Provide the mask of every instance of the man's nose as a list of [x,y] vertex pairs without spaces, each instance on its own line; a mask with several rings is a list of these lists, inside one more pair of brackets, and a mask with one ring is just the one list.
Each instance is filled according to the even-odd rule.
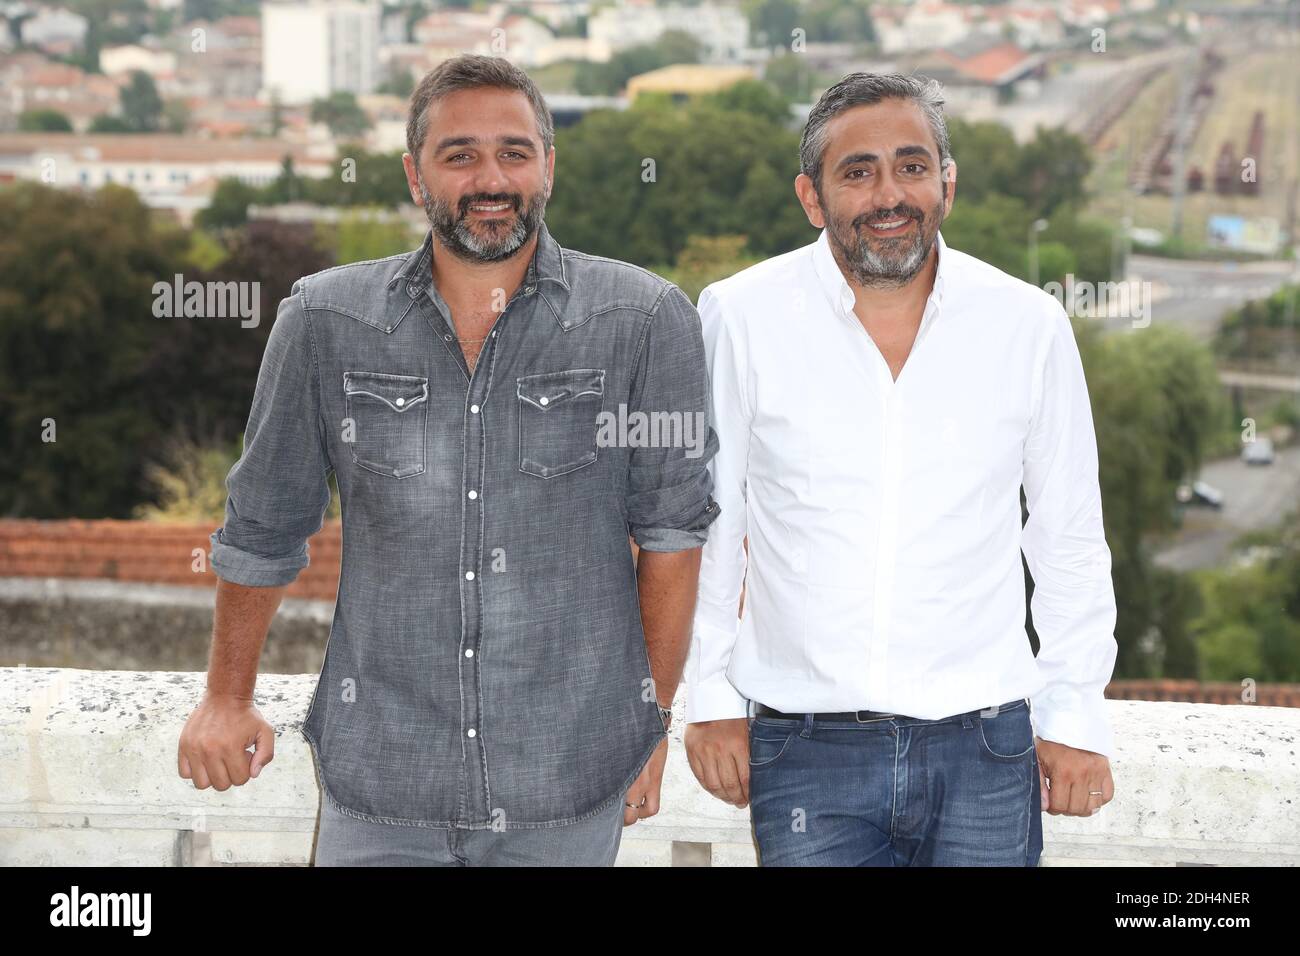
[[889,168],[881,168],[877,176],[875,184],[874,201],[875,207],[879,210],[894,210],[906,200],[906,193],[901,183]]
[[508,181],[501,163],[493,158],[489,158],[479,165],[474,181],[474,188],[479,192],[494,194],[504,193],[508,191]]

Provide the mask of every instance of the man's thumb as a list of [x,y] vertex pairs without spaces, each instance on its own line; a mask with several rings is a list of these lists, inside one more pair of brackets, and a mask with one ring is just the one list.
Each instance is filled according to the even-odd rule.
[[258,732],[254,741],[254,752],[250,765],[250,776],[257,777],[260,773],[261,769],[273,759],[274,753],[274,740],[275,736],[273,728],[264,725]]

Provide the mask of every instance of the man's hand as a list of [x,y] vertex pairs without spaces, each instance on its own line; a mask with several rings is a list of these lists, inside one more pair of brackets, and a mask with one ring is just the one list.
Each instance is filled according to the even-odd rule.
[[1043,810],[1054,815],[1089,816],[1113,798],[1114,790],[1108,759],[1103,755],[1035,737],[1035,742],[1039,766],[1041,801]]
[[642,819],[653,816],[658,812],[660,804],[660,791],[668,748],[668,738],[664,738],[652,754],[645,767],[627,792],[624,802],[624,827],[628,826]]
[[[187,721],[180,738],[178,753],[179,776],[193,781],[196,788],[201,790],[211,786],[221,792],[233,785],[242,786],[273,759],[275,733],[271,725],[263,719],[251,700],[208,692]],[[255,753],[249,754],[245,748],[255,744]]]
[[684,741],[690,765],[699,783],[712,795],[739,808],[747,807],[749,799],[749,738],[748,717],[692,722],[685,727]]

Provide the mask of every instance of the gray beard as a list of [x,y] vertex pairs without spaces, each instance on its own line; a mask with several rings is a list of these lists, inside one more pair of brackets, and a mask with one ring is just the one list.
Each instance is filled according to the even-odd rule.
[[919,222],[915,236],[909,240],[902,238],[886,241],[891,249],[896,250],[905,242],[911,242],[900,254],[896,252],[882,255],[872,249],[869,237],[861,235],[849,224],[847,233],[852,237],[848,243],[843,241],[840,231],[840,222],[831,218],[823,209],[823,213],[832,227],[829,231],[831,241],[839,251],[845,266],[861,286],[873,288],[900,288],[908,284],[919,272],[925,263],[935,239],[925,235],[926,220]]
[[545,207],[545,195],[541,194],[516,217],[512,226],[504,235],[495,233],[496,227],[492,227],[494,234],[484,237],[478,236],[464,219],[457,219],[450,204],[440,199],[434,199],[421,179],[417,177],[426,217],[434,233],[447,248],[462,259],[478,262],[495,262],[508,258],[525,244],[540,224]]

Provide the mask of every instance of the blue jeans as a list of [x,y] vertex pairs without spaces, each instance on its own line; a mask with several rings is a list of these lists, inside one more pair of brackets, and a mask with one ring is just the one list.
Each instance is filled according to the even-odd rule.
[[622,795],[599,813],[571,824],[538,828],[484,829],[398,825],[361,819],[341,813],[323,791],[314,866],[573,866],[602,867],[613,866],[622,839],[624,799]]
[[1038,765],[1027,698],[993,707],[933,720],[896,716],[864,722],[756,717],[750,721],[750,807],[755,840],[762,866],[1037,866],[1043,846]]

